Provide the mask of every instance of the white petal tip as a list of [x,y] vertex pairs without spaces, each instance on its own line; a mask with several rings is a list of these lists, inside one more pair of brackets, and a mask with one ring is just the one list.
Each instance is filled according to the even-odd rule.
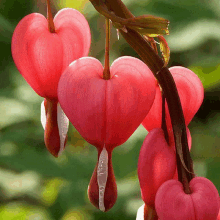
[[144,220],[144,208],[145,204],[144,204],[138,209],[137,214],[136,220]]
[[58,102],[57,109],[57,117],[58,125],[60,140],[60,150],[58,154],[59,157],[62,153],[64,149],[65,141],[67,134],[69,126],[69,120],[65,114],[60,106],[60,105]]
[[98,164],[97,175],[97,180],[99,188],[99,209],[104,212],[105,211],[104,200],[105,189],[107,181],[108,175],[108,153],[105,147],[104,147],[100,155]]
[[44,104],[44,99],[43,102],[41,104],[41,123],[44,130],[45,130],[46,124],[46,112]]

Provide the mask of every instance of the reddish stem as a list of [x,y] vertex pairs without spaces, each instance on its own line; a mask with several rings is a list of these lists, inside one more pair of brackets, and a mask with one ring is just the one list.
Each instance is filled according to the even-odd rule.
[[105,62],[103,74],[103,78],[106,80],[109,80],[110,78],[110,71],[109,58],[110,42],[110,21],[107,17],[106,19],[106,37],[105,52]]
[[47,14],[48,26],[49,30],[51,33],[55,33],[55,28],[53,20],[52,12],[51,11],[50,0],[47,0]]
[[169,146],[169,139],[166,123],[166,113],[165,102],[166,104],[165,99],[165,97],[163,92],[161,90],[162,96],[162,121],[161,128],[163,129],[165,138]]

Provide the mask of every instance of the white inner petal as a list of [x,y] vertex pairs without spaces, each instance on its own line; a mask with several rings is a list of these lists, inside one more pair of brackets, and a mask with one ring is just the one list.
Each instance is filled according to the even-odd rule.
[[99,190],[99,208],[101,211],[105,211],[104,201],[104,197],[105,189],[107,181],[108,175],[108,153],[105,147],[104,147],[100,155],[98,165],[97,174],[97,178]]
[[138,209],[137,214],[136,220],[144,220],[144,208],[145,204],[144,204]]
[[59,155],[63,152],[64,148],[64,145],[68,130],[69,124],[69,120],[63,111],[59,103],[57,105],[57,115],[58,125],[60,140],[60,150],[58,155],[61,156]]
[[41,123],[43,127],[44,131],[45,130],[46,124],[46,113],[44,103],[44,99],[43,102],[41,104]]

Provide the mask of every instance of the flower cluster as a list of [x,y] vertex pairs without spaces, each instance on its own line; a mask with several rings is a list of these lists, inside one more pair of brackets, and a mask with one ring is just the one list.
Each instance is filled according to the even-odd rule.
[[[162,127],[162,113],[163,109],[162,96],[162,92],[158,86],[156,96],[152,108],[142,123],[149,133],[145,139],[140,152],[138,164],[138,174],[141,190],[142,198],[144,202],[144,206],[140,208],[137,217],[138,220],[145,219],[153,212],[154,212],[155,219],[162,219],[166,220],[171,219],[175,220],[188,219],[211,219],[216,220],[219,209],[219,197],[218,192],[212,182],[205,178],[199,177],[194,177],[189,183],[190,192],[185,192],[182,183],[178,179],[178,172],[181,172],[176,165],[175,146],[172,127],[168,109],[166,103],[164,103],[165,119],[167,138],[166,140]],[[197,76],[191,70],[181,67],[171,67],[170,71],[175,81],[180,98],[185,120],[187,126],[190,122],[202,103],[204,95],[204,90],[201,82]],[[187,130],[189,150],[191,147],[191,137],[188,127]]]
[[[98,154],[98,160],[88,187],[88,197],[92,204],[102,211],[107,211],[113,207],[117,198],[117,187],[112,164],[112,152],[114,148],[126,142],[141,123],[149,132],[141,148],[138,164],[138,174],[144,206],[139,209],[137,219],[174,219],[216,220],[219,209],[219,196],[217,190],[210,180],[200,177],[196,177],[189,165],[191,161],[189,150],[191,146],[191,137],[188,125],[200,107],[203,100],[204,92],[200,79],[191,71],[183,67],[173,67],[166,70],[174,80],[165,89],[163,82],[154,77],[153,68],[137,58],[126,56],[115,59],[110,68],[108,55],[109,49],[109,24],[107,27],[105,64],[104,68],[99,60],[88,56],[91,40],[90,28],[84,16],[78,11],[68,8],[60,10],[53,19],[50,10],[50,5],[48,0],[48,19],[37,13],[29,14],[21,20],[15,29],[12,39],[12,56],[19,71],[36,93],[44,98],[41,107],[41,122],[45,131],[44,136],[45,144],[50,153],[57,158],[64,149],[67,139],[69,120],[86,141],[97,148]],[[167,34],[167,20],[151,16],[143,16],[127,19],[121,18],[107,10],[102,4],[95,3],[96,9],[107,17],[107,23],[110,18],[125,38],[130,39],[126,34],[143,34],[142,40],[151,46],[156,54],[156,45],[152,36],[157,36],[161,43],[161,51],[165,66],[169,59],[169,49],[162,34]],[[179,95],[185,122],[180,131],[180,139],[176,131],[178,127],[173,121],[173,114],[175,114],[175,106],[171,106],[169,89],[175,84]],[[182,137],[187,133],[185,144]],[[160,77],[161,71],[156,73]]]

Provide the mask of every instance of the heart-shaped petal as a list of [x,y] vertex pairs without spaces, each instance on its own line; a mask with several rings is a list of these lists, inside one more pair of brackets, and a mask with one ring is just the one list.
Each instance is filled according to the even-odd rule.
[[90,143],[100,149],[105,146],[108,152],[115,147],[124,143],[141,123],[148,112],[154,99],[156,82],[152,73],[148,67],[141,61],[136,58],[128,57],[122,57],[114,61],[110,70],[111,78],[108,80],[103,79],[103,68],[101,63],[96,59],[89,57],[85,57],[74,61],[64,72],[60,80],[58,88],[58,98],[62,108],[74,126],[85,139]]
[[164,136],[163,130],[160,128],[155,128],[149,132],[145,139],[140,151],[138,163],[138,176],[140,184],[142,197],[143,201],[149,206],[154,207],[155,196],[158,189],[164,182],[168,180],[173,178],[176,168],[176,156],[173,147],[168,145]]
[[[180,67],[172,67],[169,69],[175,81],[180,98],[183,110],[186,126],[188,125],[198,110],[202,103],[204,96],[204,90],[201,82],[197,75],[190,70],[186,68],[178,66]],[[156,90],[156,94],[154,102],[151,109],[146,117],[142,123],[145,128],[149,131],[157,127],[161,127],[162,115],[162,97],[159,85],[158,85]],[[172,137],[172,127],[168,109],[166,102],[166,121],[169,137]]]
[[91,39],[89,26],[85,18],[78,11],[71,9],[61,9],[56,16],[54,20],[56,33],[50,33],[48,29],[48,23],[46,18],[42,14],[35,13],[28,15],[21,20],[14,31],[12,39],[12,55],[15,63],[19,71],[34,90],[41,96],[46,98],[55,99],[57,98],[57,90],[58,82],[63,70],[74,60],[80,57],[87,56]]
[[68,8],[64,8],[58,12],[54,18],[54,22],[56,30],[56,32],[62,42],[64,56],[63,57],[63,67],[62,71],[64,71],[67,66],[73,61],[81,57],[86,56],[88,55],[90,47],[91,41],[91,35],[89,26],[87,21],[83,15],[78,11],[74,9]]
[[158,190],[155,201],[155,205],[157,213],[160,219],[167,220],[184,220],[188,219],[193,220],[216,220],[219,210],[219,197],[218,192],[213,183],[209,180],[205,178],[201,177],[196,177],[191,180],[189,185],[191,190],[191,194],[187,194],[184,192],[182,183],[176,180],[169,180],[162,185]]

